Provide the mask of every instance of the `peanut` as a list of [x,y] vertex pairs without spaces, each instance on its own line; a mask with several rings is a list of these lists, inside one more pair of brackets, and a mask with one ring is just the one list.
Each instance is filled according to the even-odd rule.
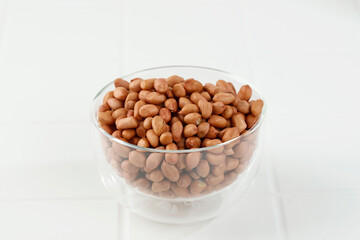
[[148,117],[144,120],[144,124],[143,124],[145,129],[147,130],[151,128],[152,128],[152,117]]
[[164,123],[168,123],[171,119],[171,113],[169,109],[165,108],[161,108],[159,112],[160,117],[164,119],[163,120],[166,122]]
[[117,87],[123,87],[128,90],[129,90],[129,82],[127,82],[127,81],[120,78],[118,78],[114,80],[114,86]]
[[192,181],[191,177],[187,174],[182,174],[177,182],[177,186],[181,188],[186,188],[190,185]]
[[162,94],[167,92],[168,88],[168,84],[166,80],[167,79],[162,78],[159,78],[155,79],[154,83],[154,87],[157,92]]
[[218,93],[213,97],[213,101],[216,102],[221,102],[225,104],[225,105],[230,104],[235,100],[234,94],[233,96],[231,93]]
[[192,104],[192,103],[188,98],[184,97],[180,97],[179,100],[179,104],[178,104],[180,108],[182,108],[186,105],[188,104]]
[[161,170],[165,177],[169,180],[173,182],[177,182],[178,181],[180,177],[180,173],[177,167],[168,163],[165,161],[164,161],[161,166]]
[[172,87],[179,83],[184,82],[184,79],[182,77],[175,75],[168,77],[166,80],[168,84],[169,87]]
[[[173,165],[177,164],[178,158],[179,157],[177,153],[166,153],[165,156],[165,160],[169,163]],[[178,150],[178,148],[176,144],[175,143],[171,143],[166,146],[166,150]]]
[[195,180],[191,183],[190,187],[190,190],[191,194],[198,194],[202,192],[207,186],[206,182],[205,182],[201,180]]
[[186,95],[186,91],[183,85],[181,84],[178,84],[174,85],[173,89],[173,93],[176,97],[180,98],[181,97],[185,97]]
[[203,86],[199,81],[192,79],[187,79],[186,81],[185,79],[184,87],[188,95],[189,94],[190,94],[194,92],[201,92],[203,88]]
[[120,119],[118,118],[116,121],[116,125],[117,129],[121,130],[124,129],[137,128],[138,126],[138,121],[133,117],[128,117]]
[[[263,106],[263,101],[260,99],[259,99],[255,101],[251,104],[251,114],[256,117],[261,113]],[[110,104],[109,105],[111,108]]]
[[139,92],[138,97],[140,100],[145,101],[146,101],[146,96],[150,93],[152,92],[147,90],[143,90]]
[[203,138],[208,134],[210,128],[210,124],[207,122],[201,122],[198,126],[198,128],[197,126],[198,131],[197,133],[198,137]]
[[193,124],[198,125],[201,123],[201,115],[198,113],[191,113],[187,114],[184,118],[185,123],[189,124]]
[[196,169],[197,174],[201,177],[204,178],[206,178],[210,172],[210,166],[208,162],[209,161],[207,161],[203,159],[201,159]]
[[222,111],[224,111],[226,107],[224,103],[220,102],[216,102],[212,104],[213,108],[213,114],[218,115],[222,113],[224,112]]
[[213,115],[209,118],[208,123],[211,125],[217,128],[225,128],[227,123],[225,118],[222,117],[217,115]]
[[147,79],[143,80],[140,84],[140,87],[144,90],[151,90],[154,86],[154,84],[155,78],[149,78],[151,79]]
[[166,100],[166,96],[163,94],[161,94],[157,92],[149,92],[151,93],[147,94],[146,98],[146,102],[148,103],[155,104],[161,104]]
[[181,122],[182,121],[178,121],[174,123],[173,123],[171,127],[171,132],[173,137],[173,141],[177,143],[179,142],[183,133],[183,126]]
[[153,129],[151,129],[147,131],[146,134],[146,138],[147,138],[149,142],[152,147],[158,147],[159,145],[159,138],[155,133]]
[[144,154],[145,153],[143,153],[136,151],[131,151],[129,154],[129,159],[130,163],[131,163],[135,166],[139,168],[141,168],[145,167],[146,158]]
[[163,159],[164,155],[160,153],[151,153],[146,160],[146,167],[149,171],[153,171],[154,170],[159,166]]
[[198,127],[197,129],[196,125],[192,124],[187,124],[189,125],[186,125],[183,132],[183,136],[187,138],[188,137],[190,137],[196,135],[198,131]]
[[152,127],[156,135],[160,136],[163,132],[165,132],[166,129],[165,128],[166,123],[165,122],[162,117],[159,116],[155,116],[152,120]]
[[166,100],[164,104],[165,107],[170,110],[170,112],[174,113],[178,111],[178,107],[177,102],[174,98],[170,98]]
[[191,137],[190,137],[185,140],[185,146],[190,149],[193,148],[199,148],[201,144],[201,139],[198,137],[193,137],[195,136]]
[[186,115],[190,113],[195,113],[199,112],[199,107],[197,105],[193,104],[188,104],[184,106],[179,113],[180,114],[185,116]]
[[153,182],[151,188],[154,193],[157,193],[164,192],[170,189],[171,183],[171,182],[165,179],[166,180],[164,180],[160,182]]
[[210,118],[213,109],[212,104],[203,99],[201,99],[198,101],[198,105],[201,112],[203,118],[206,119]]
[[225,142],[240,136],[240,133],[237,127],[232,127],[234,128],[227,128],[223,136],[222,137],[222,141]]
[[192,169],[197,167],[200,161],[201,155],[201,153],[199,152],[194,152],[187,154],[185,162],[187,168]]
[[252,93],[252,91],[249,85],[245,85],[241,87],[237,95],[241,100],[249,101],[251,97]]
[[130,91],[135,92],[140,92],[141,90],[141,89],[140,85],[143,80],[141,79],[138,79],[131,81],[129,85],[129,87]]
[[134,129],[124,129],[122,132],[122,137],[127,140],[129,140],[133,138],[134,136],[135,138],[136,132]]
[[128,94],[129,93],[127,89],[123,87],[118,87],[114,90],[113,94],[115,98],[121,101],[125,101],[126,98]]
[[110,111],[103,112],[99,112],[99,121],[104,124],[110,125],[114,124],[115,120],[112,115],[113,112],[109,110]]
[[167,145],[171,143],[172,143],[173,139],[172,138],[172,134],[169,132],[165,132],[161,134],[160,137],[160,142],[161,144],[166,146]]
[[164,178],[164,176],[161,170],[159,169],[155,169],[157,170],[151,171],[151,172],[146,174],[146,178],[151,181],[156,182],[161,182]]

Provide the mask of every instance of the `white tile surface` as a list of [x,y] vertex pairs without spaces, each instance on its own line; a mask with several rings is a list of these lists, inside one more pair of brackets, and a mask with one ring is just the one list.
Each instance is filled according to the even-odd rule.
[[291,240],[310,239],[347,239],[351,240],[360,238],[360,231],[359,227],[360,215],[360,193],[346,195],[348,194],[302,196],[287,196],[283,198],[286,220]]
[[0,236],[1,239],[21,240],[22,239],[37,239],[41,240],[52,239],[56,240],[65,239],[106,239],[113,240],[117,239],[117,207],[116,203],[110,201],[106,202],[90,201],[24,201],[20,202],[1,202],[0,207],[0,223],[1,227]]

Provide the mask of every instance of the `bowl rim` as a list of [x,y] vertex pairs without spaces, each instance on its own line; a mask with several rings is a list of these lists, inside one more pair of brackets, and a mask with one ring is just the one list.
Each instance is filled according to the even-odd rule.
[[169,66],[164,66],[148,68],[140,70],[122,76],[119,78],[126,78],[136,74],[159,69],[172,68],[193,68],[198,69],[209,70],[219,72],[228,75],[233,78],[240,80],[251,87],[252,91],[254,91],[259,95],[259,99],[262,99],[264,103],[263,108],[261,114],[257,123],[244,134],[240,136],[220,144],[215,145],[208,147],[203,147],[191,149],[179,150],[166,150],[151,148],[147,148],[139,146],[126,142],[114,137],[105,131],[100,125],[96,116],[98,111],[95,107],[97,100],[109,86],[113,84],[114,80],[105,85],[95,96],[92,101],[91,108],[90,117],[94,125],[104,136],[108,138],[112,141],[131,148],[145,152],[164,153],[186,153],[207,151],[213,149],[223,146],[225,146],[248,136],[255,132],[262,124],[264,120],[266,111],[266,102],[261,94],[254,85],[250,83],[245,79],[235,74],[225,71],[213,68],[200,66],[188,65],[167,65]]

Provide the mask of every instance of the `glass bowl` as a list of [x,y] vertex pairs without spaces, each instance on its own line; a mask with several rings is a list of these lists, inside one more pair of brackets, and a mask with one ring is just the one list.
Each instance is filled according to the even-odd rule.
[[[183,150],[162,150],[150,148],[145,148],[122,141],[109,134],[101,128],[98,122],[98,110],[106,93],[114,89],[113,80],[103,88],[94,98],[91,113],[91,117],[93,125],[93,143],[100,174],[105,187],[117,198],[120,203],[135,213],[149,219],[160,222],[177,224],[182,223],[188,223],[206,220],[216,216],[238,201],[250,186],[259,167],[260,161],[262,130],[262,125],[266,109],[266,103],[256,124],[244,134],[227,142],[217,145],[203,148]],[[221,79],[232,83],[237,92],[242,85],[248,84],[252,89],[252,99],[263,99],[254,86],[245,80],[235,75],[220,70],[203,67],[187,66],[168,66],[142,70],[121,77],[128,81],[134,78],[164,78],[174,75],[179,75],[185,79],[193,78],[203,83],[211,83],[215,84],[217,80]],[[145,171],[140,171],[136,169],[126,169],[129,158],[144,159],[152,163],[150,168]],[[187,167],[186,162],[191,159],[200,159],[199,164],[194,168]],[[165,158],[174,158],[178,160],[174,167],[166,163]]]

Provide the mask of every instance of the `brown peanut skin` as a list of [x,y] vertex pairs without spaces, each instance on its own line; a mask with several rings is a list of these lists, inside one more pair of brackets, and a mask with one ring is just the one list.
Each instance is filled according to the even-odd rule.
[[166,101],[166,96],[163,94],[161,94],[157,92],[150,92],[150,93],[146,95],[146,99],[144,100],[148,103],[155,104],[161,104]]
[[181,122],[182,121],[178,121],[174,123],[173,123],[171,127],[171,132],[173,137],[173,141],[177,143],[179,142],[183,133],[183,126]]
[[201,92],[203,90],[203,86],[199,81],[192,79],[187,79],[186,81],[185,79],[184,87],[185,89],[187,94],[190,94],[194,92]]
[[207,122],[203,122],[199,124],[197,128],[198,128],[198,132],[197,133],[198,137],[203,138],[208,134],[210,128],[210,124]]
[[185,140],[185,144],[188,149],[195,148],[199,148],[201,144],[201,139],[198,137],[192,136],[194,137],[190,137]]
[[184,79],[182,77],[175,75],[168,77],[166,80],[168,84],[169,87],[175,87],[173,86],[179,83],[184,82]]
[[129,90],[129,82],[123,79],[119,78],[118,78],[114,80],[114,86],[117,87],[123,87],[127,90]]
[[160,136],[164,131],[165,133],[166,128],[166,124],[162,117],[158,116],[155,116],[152,120],[152,127],[156,135]]
[[117,99],[121,101],[125,101],[126,98],[129,92],[126,88],[122,87],[117,87],[113,92],[114,97]]
[[187,138],[195,135],[198,133],[198,129],[196,125],[194,124],[187,124],[185,127],[183,132],[183,136]]
[[147,79],[143,80],[140,84],[140,87],[144,90],[151,90],[154,86],[154,84],[155,78],[149,78],[151,79]]
[[187,168],[192,169],[197,167],[200,161],[201,155],[201,153],[199,152],[194,152],[187,154],[185,162]]
[[263,107],[263,101],[260,99],[257,100],[253,102],[252,103],[250,109],[252,115],[256,117],[260,115]]
[[139,115],[144,118],[156,116],[159,112],[158,108],[153,104],[146,104],[142,105],[139,109]]
[[179,113],[180,114],[185,116],[186,115],[190,113],[198,113],[199,111],[199,107],[195,104],[188,104],[184,106]]
[[201,159],[196,169],[198,175],[203,178],[206,178],[210,172],[210,166],[207,160]]
[[162,78],[159,78],[155,79],[154,83],[154,87],[157,92],[162,94],[167,92],[168,88],[168,84],[166,80],[167,79]]
[[225,118],[222,117],[217,115],[213,115],[209,118],[208,123],[216,128],[225,128],[227,123]]
[[159,139],[158,135],[156,135],[153,129],[151,129],[146,132],[146,137],[148,140],[150,145],[155,148],[159,146]]
[[252,90],[249,85],[245,85],[241,87],[237,95],[237,97],[238,97],[242,100],[249,101],[251,97],[252,93]]
[[177,85],[174,85],[173,89],[173,93],[176,97],[180,98],[181,97],[185,97],[186,95],[186,91],[183,85],[179,84],[175,84]]
[[103,124],[111,125],[114,124],[115,120],[112,115],[113,112],[109,110],[110,111],[103,112],[99,112],[99,121]]
[[201,115],[198,113],[191,113],[187,114],[184,118],[185,123],[189,124],[193,124],[198,125],[201,123]]
[[164,104],[167,109],[169,109],[169,111],[173,113],[178,111],[178,106],[177,102],[174,98],[170,98],[166,100]]
[[192,178],[187,174],[182,174],[177,182],[177,186],[181,188],[186,188],[191,184],[192,180]]
[[121,119],[117,119],[116,121],[116,125],[117,129],[121,130],[124,129],[137,128],[138,126],[138,121],[132,116],[130,117],[123,118]]
[[177,167],[164,161],[161,166],[161,170],[165,177],[169,180],[173,182],[177,182],[178,181],[180,177],[180,173]]
[[213,107],[211,103],[210,103],[205,100],[201,99],[198,101],[198,105],[203,118],[206,119],[210,118],[210,117],[212,114]]

